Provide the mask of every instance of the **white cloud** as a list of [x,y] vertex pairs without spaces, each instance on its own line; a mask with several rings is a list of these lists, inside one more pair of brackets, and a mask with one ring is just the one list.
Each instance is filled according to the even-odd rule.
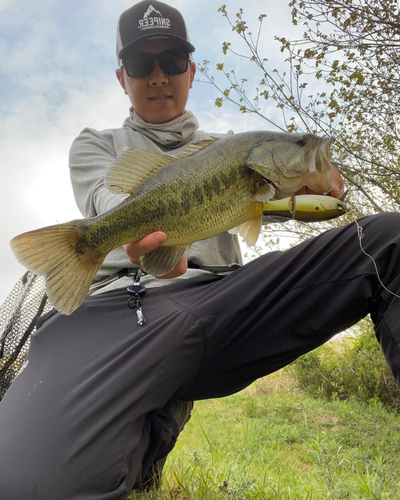
[[97,89],[95,94],[74,90],[70,91],[64,104],[55,109],[43,96],[34,96],[15,103],[9,116],[0,122],[2,161],[0,172],[0,184],[6,187],[0,199],[0,211],[4,214],[2,228],[3,244],[0,248],[0,259],[6,272],[0,285],[0,302],[5,297],[12,285],[23,272],[23,268],[17,264],[7,243],[15,235],[35,228],[81,217],[75,205],[69,178],[68,161],[69,148],[73,140],[85,126],[101,129],[120,126],[126,114],[123,110],[128,108],[128,102],[117,83]]
[[7,8],[9,7],[9,6],[13,0],[0,0],[0,12],[1,12]]

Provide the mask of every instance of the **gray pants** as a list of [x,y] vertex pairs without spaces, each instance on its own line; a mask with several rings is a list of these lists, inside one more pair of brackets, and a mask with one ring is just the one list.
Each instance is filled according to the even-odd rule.
[[[169,400],[192,400],[225,396],[240,390],[258,378],[280,369],[301,355],[317,347],[370,313],[382,348],[398,383],[400,379],[400,300],[380,287],[372,261],[361,252],[355,223],[326,232],[285,252],[271,252],[227,276],[209,275],[181,281],[173,285],[149,290],[142,301],[147,323],[143,326],[137,325],[135,312],[128,307],[126,291],[120,290],[89,298],[70,317],[53,312],[43,319],[33,338],[26,366],[13,383],[0,404],[0,498],[7,500],[44,500],[125,499],[133,487],[139,487],[152,464],[166,456],[174,445],[180,429],[172,415]],[[381,277],[387,287],[397,293],[400,288],[400,214],[382,214],[360,220],[364,232],[363,247],[376,259]]]

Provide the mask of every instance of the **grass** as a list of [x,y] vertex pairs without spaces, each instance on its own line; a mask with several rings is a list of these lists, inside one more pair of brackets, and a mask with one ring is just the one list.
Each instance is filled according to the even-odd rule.
[[227,499],[231,500],[252,499],[280,500],[293,499],[400,499],[400,415],[386,411],[379,403],[367,405],[352,401],[325,401],[312,398],[299,391],[287,372],[281,372],[257,382],[241,393],[224,399],[198,402],[192,416],[165,466],[162,491],[144,494],[133,494],[131,499],[152,500],[161,499],[190,500]]

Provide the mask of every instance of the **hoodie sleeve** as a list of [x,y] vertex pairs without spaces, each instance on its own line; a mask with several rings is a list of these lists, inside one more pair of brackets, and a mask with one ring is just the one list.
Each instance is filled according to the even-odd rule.
[[71,181],[76,202],[79,209],[85,218],[93,217],[108,210],[116,205],[126,198],[126,195],[120,195],[112,193],[105,187],[104,180],[112,162],[116,157],[113,139],[113,134],[112,130],[98,131],[86,127],[74,141],[70,149],[69,164]]

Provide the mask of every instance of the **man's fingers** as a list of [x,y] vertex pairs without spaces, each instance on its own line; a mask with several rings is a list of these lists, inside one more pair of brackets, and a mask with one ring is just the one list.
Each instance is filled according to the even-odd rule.
[[165,232],[157,231],[159,232],[152,233],[144,237],[130,245],[133,245],[134,252],[136,256],[140,256],[145,254],[157,248],[165,242],[166,238]]
[[[132,263],[140,267],[140,256],[144,255],[154,250],[164,243],[166,239],[165,233],[158,231],[148,235],[137,241],[123,245],[123,247],[129,258]],[[185,273],[187,269],[188,263],[186,255],[184,253],[180,261],[174,269],[160,278],[173,278],[181,275]]]
[[[335,165],[331,164],[331,189],[328,194],[333,197],[340,199],[343,195],[345,190],[344,182],[339,171]],[[323,194],[325,193],[318,192],[311,190],[308,186],[304,186],[294,194],[296,195],[311,194]]]
[[166,239],[166,234],[160,231],[158,231],[148,235],[137,241],[123,245],[123,247],[129,258],[132,262],[138,265],[140,256],[144,255],[157,248],[164,243]]

